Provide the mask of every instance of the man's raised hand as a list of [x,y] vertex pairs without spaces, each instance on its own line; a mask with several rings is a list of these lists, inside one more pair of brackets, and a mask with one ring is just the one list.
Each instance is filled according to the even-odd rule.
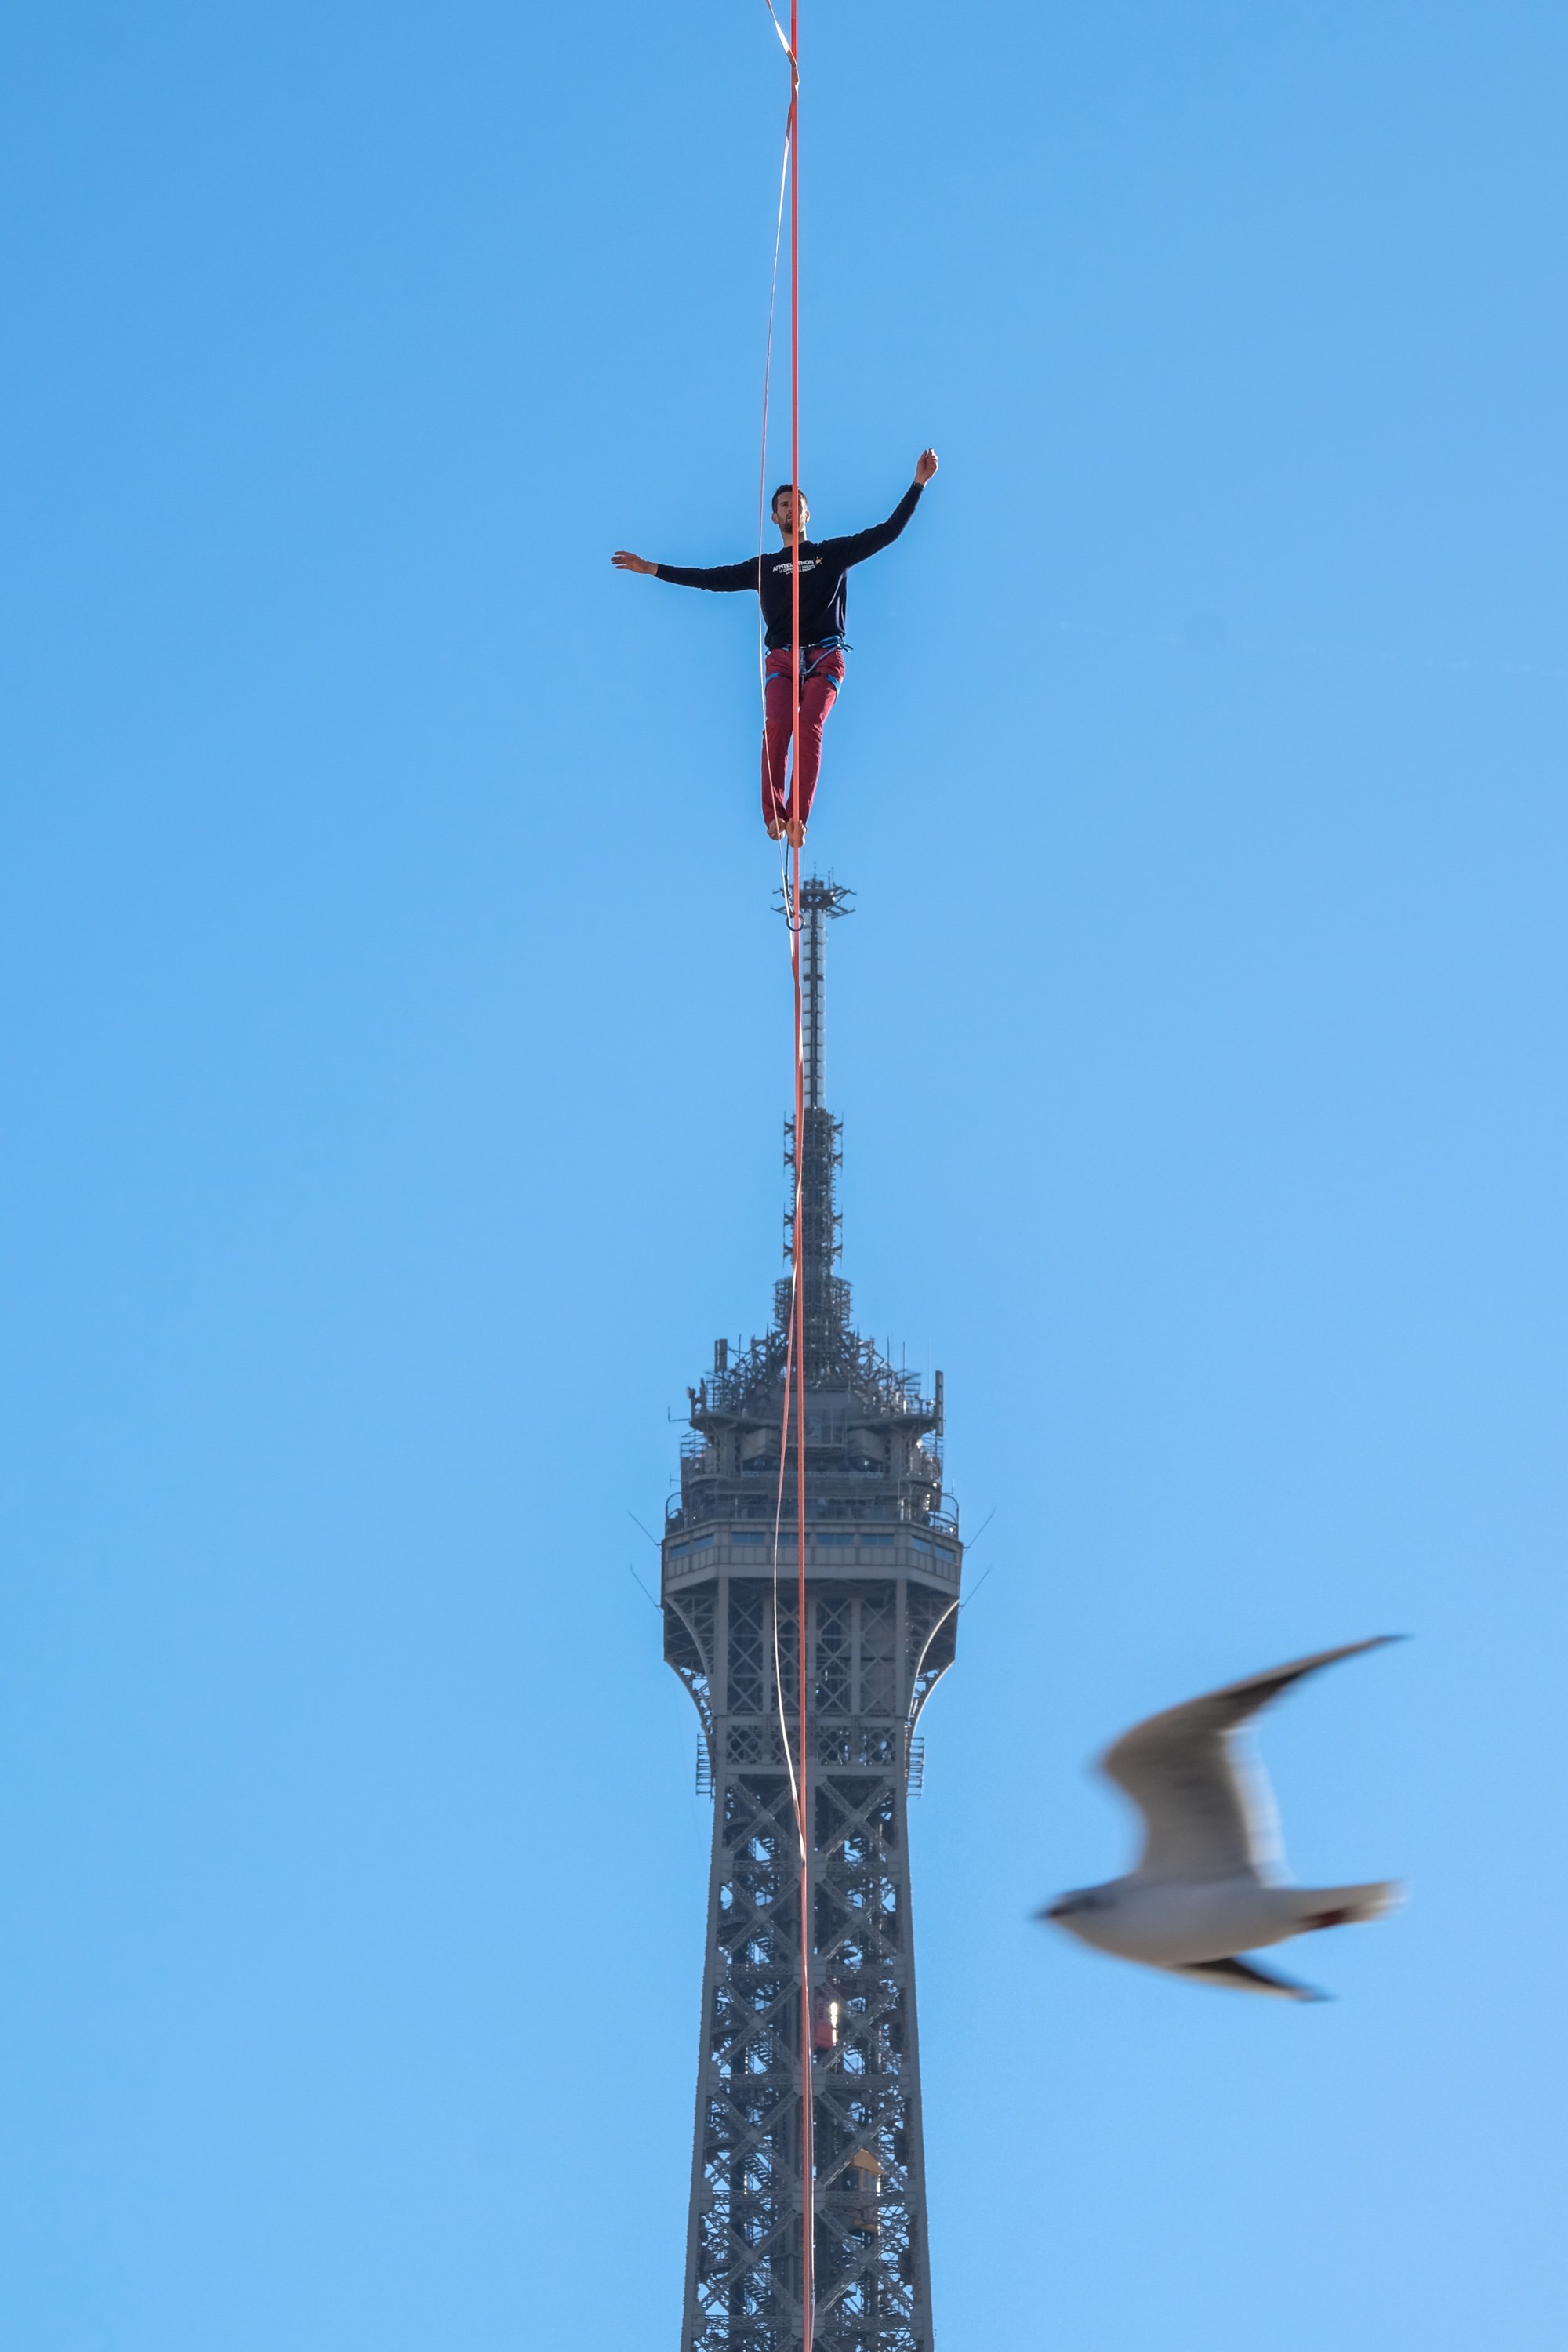
[[620,550],[614,552],[611,559],[613,565],[617,569],[646,574],[652,574],[657,572],[657,564],[627,551]]
[[938,471],[938,458],[933,449],[928,447],[920,456],[914,472],[914,481],[923,488]]

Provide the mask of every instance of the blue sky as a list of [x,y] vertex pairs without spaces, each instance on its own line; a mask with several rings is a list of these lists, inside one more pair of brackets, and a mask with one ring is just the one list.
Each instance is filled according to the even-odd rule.
[[[612,546],[695,562],[745,553],[754,525],[759,377],[783,95],[780,56],[756,0],[530,15],[487,1],[58,5],[5,34],[8,1159],[4,1638],[4,2333],[25,2352],[315,2352],[671,2347],[679,2315],[707,1832],[689,1714],[634,1580],[676,1465],[679,1409],[717,1335],[761,1328],[778,1266],[789,999],[754,786],[754,631],[749,612],[611,572]],[[833,940],[831,1095],[846,1123],[846,1259],[862,1326],[947,1373],[950,1475],[977,1543],[958,1667],[931,1708],[916,1865],[937,2320],[942,2347],[1553,2347],[1562,2340],[1563,1402],[1564,112],[1568,26],[1521,0],[810,9],[807,0],[804,476],[823,530],[886,513],[928,440],[943,467],[906,539],[853,581],[851,684],[833,721],[814,846],[859,898]],[[1128,1829],[1084,1759],[1142,1711],[1300,1651],[1390,1629],[1415,1636],[1298,1694],[1266,1739],[1303,1877],[1410,1876],[1408,1913],[1301,1951],[1333,2006],[1249,2004],[1099,1962],[1028,1923],[1046,1894],[1117,1868]]]

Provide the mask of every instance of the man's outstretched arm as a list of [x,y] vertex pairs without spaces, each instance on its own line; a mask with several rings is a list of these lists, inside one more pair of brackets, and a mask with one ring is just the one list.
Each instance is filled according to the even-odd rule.
[[881,551],[899,537],[912,516],[923,488],[939,468],[935,452],[929,448],[921,453],[917,464],[912,483],[887,520],[868,530],[825,543],[824,554],[829,550],[847,568]]
[[733,564],[711,567],[683,567],[654,562],[624,550],[615,551],[610,561],[616,569],[656,576],[676,584],[723,593],[757,590],[759,564],[755,559]]

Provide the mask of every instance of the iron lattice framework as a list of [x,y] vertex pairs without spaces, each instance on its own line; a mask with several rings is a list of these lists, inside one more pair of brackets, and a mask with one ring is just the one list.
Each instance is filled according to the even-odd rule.
[[[689,1688],[700,1716],[700,1781],[713,1790],[714,1821],[681,2352],[790,2352],[803,2344],[802,2067],[811,2071],[815,2150],[816,2343],[826,2352],[929,2352],[932,2345],[908,1838],[908,1796],[921,1707],[954,1655],[963,1547],[942,1485],[942,1383],[931,1397],[850,1328],[848,1286],[837,1276],[839,1126],[825,1106],[824,957],[826,925],[848,894],[816,878],[802,887],[805,1135],[786,1129],[788,1165],[799,1151],[805,1324],[806,1527],[796,1528],[794,1413],[784,1447],[783,1534],[773,1572],[790,1280],[777,1286],[773,1327],[742,1349],[717,1343],[712,1371],[690,1395],[690,1425],[661,1549],[666,1657]],[[782,1675],[794,1747],[797,1653],[796,1543],[805,1539],[813,2049],[801,2051],[799,1853],[777,1688]]]

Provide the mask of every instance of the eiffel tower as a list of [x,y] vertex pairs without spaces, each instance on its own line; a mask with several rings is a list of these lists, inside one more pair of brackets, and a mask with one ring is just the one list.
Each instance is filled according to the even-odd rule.
[[[700,1716],[699,1786],[711,1790],[714,1811],[681,2352],[796,2352],[803,2345],[802,2069],[808,2070],[813,2105],[816,2306],[812,2336],[820,2352],[931,2352],[932,2341],[908,1833],[908,1793],[924,1760],[916,1728],[926,1698],[954,1658],[962,1558],[957,1517],[942,1492],[943,1376],[931,1395],[850,1327],[849,1285],[838,1276],[840,1125],[826,1106],[824,998],[826,931],[850,893],[816,877],[801,887],[805,1112],[801,1133],[786,1126],[786,1167],[799,1165],[805,1321],[805,1528],[796,1528],[795,1413],[780,1456],[791,1280],[777,1283],[772,1328],[742,1348],[717,1341],[711,1370],[695,1390],[661,1549],[665,1657],[689,1689]],[[795,1728],[798,1539],[805,1537],[811,2049],[801,2049],[799,1843],[781,1721]],[[775,1576],[774,1528],[782,1465],[784,1511]]]

